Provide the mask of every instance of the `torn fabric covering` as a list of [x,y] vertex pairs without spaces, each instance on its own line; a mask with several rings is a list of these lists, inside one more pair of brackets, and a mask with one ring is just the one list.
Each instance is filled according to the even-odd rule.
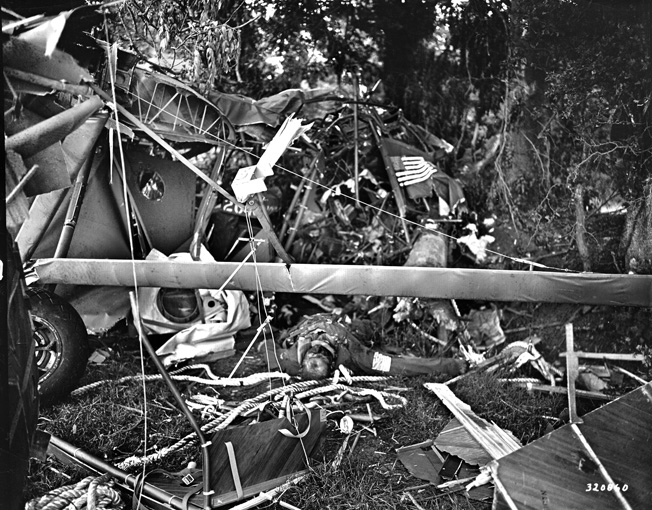
[[14,150],[22,155],[28,168],[38,164],[39,169],[26,185],[24,191],[27,196],[33,196],[69,187],[86,160],[92,157],[92,150],[105,125],[108,115],[103,113],[96,113],[102,106],[102,101],[94,95],[90,100],[78,104],[68,109],[64,109],[55,115],[45,118],[25,108],[19,119],[8,121],[5,126],[6,132],[11,135],[5,142],[7,149]]
[[[69,258],[84,257],[101,259],[106,258],[127,259],[131,256],[128,241],[121,226],[120,212],[113,199],[109,185],[108,160],[97,161],[91,170],[79,216],[68,254]],[[50,257],[54,254],[63,226],[71,194],[69,190],[61,190],[35,197],[30,210],[30,216],[23,225],[18,235],[17,242],[23,259],[29,254],[35,258]]]
[[[50,57],[45,56],[45,47],[34,44],[17,37],[13,37],[3,43],[3,66],[12,68],[55,80],[77,85],[83,82],[90,82],[94,80],[88,70],[80,66],[71,55],[56,49]],[[45,95],[51,92],[50,88],[13,79],[14,88],[21,92]]]
[[97,287],[75,286],[60,286],[56,290],[58,295],[67,300],[75,309],[82,319],[88,331],[97,334],[103,334],[107,332],[119,321],[127,316],[130,310],[129,289],[120,287]]
[[465,201],[463,190],[457,181],[443,172],[439,171],[433,161],[433,155],[420,150],[402,142],[387,138],[382,138],[381,142],[391,160],[392,168],[386,170],[394,172],[400,185],[406,188],[407,194],[411,199],[415,199],[432,196],[433,191],[448,204],[451,211]]
[[444,461],[432,446],[432,439],[421,443],[403,447],[396,449],[397,457],[411,475],[434,484],[442,483],[439,473]]
[[313,100],[322,96],[327,96],[330,91],[322,89],[307,90],[297,89],[288,89],[272,96],[258,100],[257,101],[245,96],[212,91],[206,97],[222,111],[234,126],[246,126],[254,124],[264,124],[270,127],[278,127],[288,115],[295,113],[309,100]]
[[[163,362],[167,365],[198,357],[202,357],[218,352],[231,351],[234,346],[234,335],[237,331],[250,327],[249,304],[243,292],[230,290],[220,292],[202,288],[198,292],[201,303],[195,301],[196,294],[191,290],[187,290],[195,307],[201,307],[196,314],[190,314],[187,309],[179,308],[171,312],[165,308],[165,292],[172,289],[150,288],[140,288],[138,296],[139,308],[142,322],[149,332],[158,334],[177,333],[157,350],[157,354],[163,358]],[[188,253],[173,254],[169,258],[154,249],[148,256],[148,260],[192,260]],[[201,258],[205,260],[212,260],[210,253],[202,247]],[[176,304],[176,296],[171,296],[169,302]]]

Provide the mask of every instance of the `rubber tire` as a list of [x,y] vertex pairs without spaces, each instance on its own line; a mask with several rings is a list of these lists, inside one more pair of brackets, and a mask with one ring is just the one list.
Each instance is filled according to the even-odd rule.
[[6,242],[6,251],[2,252],[3,272],[0,282],[0,305],[7,313],[6,331],[0,332],[0,401],[4,407],[0,412],[0,499],[2,508],[10,510],[23,510],[22,490],[27,472],[31,445],[37,425],[39,410],[38,376],[34,351],[33,335],[29,312],[21,261],[11,237],[5,232]]
[[[51,405],[68,395],[76,386],[86,370],[89,353],[88,335],[83,321],[74,308],[62,298],[51,292],[41,288],[29,288],[27,292],[30,300],[32,318],[34,329],[34,340],[36,344],[36,360],[39,373],[39,391],[42,405]],[[43,347],[46,343],[53,348],[47,350]]]

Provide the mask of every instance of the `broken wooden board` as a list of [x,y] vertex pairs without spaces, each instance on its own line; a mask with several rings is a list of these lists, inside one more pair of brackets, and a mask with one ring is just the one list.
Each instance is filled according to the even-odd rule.
[[429,390],[434,392],[459,421],[463,427],[467,430],[473,439],[478,442],[492,459],[497,459],[509,454],[523,447],[518,440],[509,432],[505,431],[496,425],[485,420],[475,415],[469,406],[454,395],[447,385],[436,383],[427,383],[423,385]]
[[[522,387],[530,391],[539,391],[567,395],[567,388],[563,386],[555,386],[540,384],[536,384],[528,382],[520,382],[516,381],[509,384]],[[611,396],[597,392],[584,390],[575,390],[576,397],[595,400],[610,401],[614,399]]]
[[583,423],[567,425],[490,464],[497,489],[493,509],[498,510],[504,509],[535,510],[562,508],[566,510],[611,510],[616,508],[647,509],[652,499],[652,471],[649,466],[652,455],[652,382],[647,384],[582,417]]
[[[606,353],[584,352],[578,351],[573,354],[578,358],[593,359],[598,359],[602,360],[605,359],[615,361],[644,361],[645,357],[643,354],[615,353]],[[562,352],[558,355],[562,357],[567,356],[567,352]]]
[[[314,451],[325,428],[325,413],[313,409],[309,419],[306,413],[295,416],[299,434],[305,431],[310,423],[306,436],[300,438],[288,437],[281,432],[284,428],[292,434],[297,434],[297,430],[286,418],[271,420],[253,425],[234,427],[219,431],[213,436],[209,447],[211,488],[215,493],[210,503],[216,507],[235,502],[281,485],[298,474],[305,472],[307,468],[306,459]],[[200,505],[201,496],[196,496],[190,500]]]
[[[480,470],[458,457],[447,453],[443,457],[431,439],[424,442],[396,449],[398,458],[411,475],[429,482],[445,492],[456,492],[462,489],[469,483],[468,478],[473,478],[480,474]],[[493,486],[473,487],[467,494],[469,498],[481,501],[485,501],[491,499],[493,495]],[[452,419],[453,428],[458,427],[464,430],[456,419]],[[481,454],[491,460],[483,449]],[[457,481],[460,485],[449,485]],[[467,439],[472,440],[466,433]]]

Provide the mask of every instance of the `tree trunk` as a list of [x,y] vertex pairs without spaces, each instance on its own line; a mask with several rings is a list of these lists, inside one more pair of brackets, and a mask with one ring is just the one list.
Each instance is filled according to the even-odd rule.
[[583,271],[590,272],[591,268],[590,256],[585,237],[586,232],[585,223],[584,194],[583,185],[579,183],[575,186],[574,195],[574,201],[576,218],[575,235],[576,242],[579,255],[582,262]]
[[[642,274],[652,274],[652,178],[647,183],[640,202],[628,206],[625,229],[621,238],[619,249],[620,255],[623,260],[627,271]],[[648,103],[643,119],[644,124],[641,136],[641,145],[644,150],[641,163],[648,176],[652,176],[650,168],[650,151],[652,151],[652,104]],[[652,3],[648,2],[643,5],[641,14],[648,20],[648,27],[652,25]],[[648,52],[648,65],[652,64],[652,31],[646,33]],[[652,101],[652,78],[647,82],[648,101]]]
[[[546,73],[541,62],[540,52],[536,50],[537,26],[535,20],[529,19],[531,6],[520,0],[513,0],[512,5],[511,30],[512,34],[512,52],[525,62],[521,69],[515,68],[515,76],[512,77],[508,97],[521,98],[513,105],[519,107],[517,120],[510,126],[508,131],[510,164],[505,166],[503,178],[507,187],[519,186],[519,207],[526,211],[537,206],[549,187],[548,148],[543,131],[548,122],[545,93],[546,83]],[[530,27],[523,36],[523,23]],[[509,98],[507,110],[511,109],[513,100]]]
[[641,202],[628,208],[625,229],[621,239],[620,248],[621,257],[624,259],[626,271],[641,274],[652,274],[652,184],[648,184],[646,191]]

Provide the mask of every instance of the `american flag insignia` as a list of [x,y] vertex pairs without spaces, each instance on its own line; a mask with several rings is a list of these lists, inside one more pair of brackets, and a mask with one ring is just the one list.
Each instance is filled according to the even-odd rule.
[[433,174],[437,172],[437,167],[432,163],[419,156],[402,156],[398,157],[390,157],[395,170],[395,174],[400,185],[404,187],[424,181],[430,178]]

